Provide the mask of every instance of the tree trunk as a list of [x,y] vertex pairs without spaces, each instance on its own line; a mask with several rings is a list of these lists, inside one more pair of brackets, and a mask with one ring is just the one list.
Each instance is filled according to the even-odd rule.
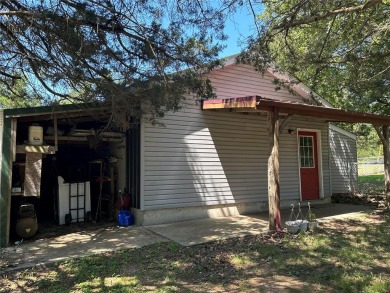
[[384,162],[385,180],[385,186],[386,202],[387,208],[389,208],[390,210],[390,144],[389,140],[390,134],[390,126],[383,126],[383,134],[385,142],[383,145]]
[[384,164],[385,182],[386,207],[390,210],[390,126],[388,125],[384,125],[381,130],[379,126],[374,126],[374,127],[377,132],[377,133],[381,140],[383,147]]
[[278,110],[276,107],[273,112],[274,113],[270,113],[272,118],[270,122],[269,129],[269,146],[270,150],[268,162],[268,189],[269,211],[269,229],[272,230],[281,231],[280,199],[279,167],[279,115]]

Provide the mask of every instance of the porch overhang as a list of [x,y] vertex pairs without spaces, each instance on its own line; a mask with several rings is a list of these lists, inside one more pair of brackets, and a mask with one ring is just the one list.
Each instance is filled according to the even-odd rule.
[[341,109],[333,108],[322,106],[312,105],[295,102],[276,100],[264,98],[260,96],[247,96],[247,97],[207,100],[203,101],[202,109],[205,110],[230,111],[239,112],[251,112],[258,111],[273,112],[276,107],[280,114],[288,114],[322,118],[330,122],[369,123],[375,125],[390,125],[390,116],[384,115],[380,115],[346,111]]
[[266,112],[272,118],[268,120],[269,138],[268,178],[269,225],[270,230],[281,231],[280,200],[279,156],[279,154],[280,114],[284,114],[290,117],[293,115],[321,118],[328,122],[370,123],[376,127],[380,126],[389,127],[390,123],[390,116],[355,112],[351,112],[327,106],[319,106],[295,102],[270,99],[264,98],[260,96],[247,96],[245,97],[223,99],[207,100],[203,101],[202,109],[206,111],[220,111],[243,112]]

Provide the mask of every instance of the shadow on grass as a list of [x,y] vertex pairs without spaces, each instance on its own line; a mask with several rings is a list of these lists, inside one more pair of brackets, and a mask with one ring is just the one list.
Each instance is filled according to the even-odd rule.
[[[382,223],[375,225],[359,221],[338,221],[334,228],[323,229],[312,235],[301,235],[298,240],[291,241],[287,246],[292,250],[286,257],[277,259],[282,262],[276,265],[282,270],[278,271],[287,275],[292,275],[301,280],[313,284],[317,283],[336,292],[390,292],[390,257],[389,253],[390,247],[389,220],[388,219]],[[355,226],[355,230],[350,229]]]
[[153,292],[232,291],[257,291],[283,290],[293,292],[302,292],[314,290],[324,290],[334,292],[390,292],[390,223],[388,215],[385,220],[376,222],[346,220],[337,222],[316,232],[297,235],[275,235],[249,236],[187,247],[183,247],[173,242],[155,244],[150,246],[97,256],[92,256],[65,262],[51,268],[51,273],[41,276],[29,284],[30,288],[40,292],[66,292],[71,291],[94,292]]

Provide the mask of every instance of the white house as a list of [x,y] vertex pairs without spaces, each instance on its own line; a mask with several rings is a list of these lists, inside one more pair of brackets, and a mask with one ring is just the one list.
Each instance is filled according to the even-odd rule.
[[[158,127],[143,122],[140,127],[140,177],[139,204],[135,209],[137,221],[143,224],[153,224],[207,217],[216,217],[258,212],[268,209],[268,190],[267,167],[270,149],[269,142],[269,115],[264,111],[246,111],[240,112],[203,110],[199,101],[189,99],[181,111],[174,113],[167,113],[161,121],[165,126]],[[326,118],[308,117],[304,115],[282,115],[285,122],[280,133],[280,203],[282,207],[289,207],[291,203],[310,200],[313,204],[330,202],[332,191],[332,181],[336,182],[344,180],[343,174],[331,166],[333,152],[331,142],[348,146],[344,151],[352,153],[345,157],[351,164],[356,162],[356,147],[355,140],[346,140],[341,136],[333,135],[330,141],[331,133],[338,133],[336,127],[330,132],[330,126]],[[271,71],[263,75],[255,71],[248,65],[238,65],[231,63],[212,72],[210,77],[218,99],[230,99],[249,96],[260,96],[267,99],[304,104],[313,104],[314,102],[304,86],[298,88],[294,94],[283,88],[276,90],[273,81],[278,76]],[[339,184],[336,192],[351,192],[347,185],[343,190]],[[326,108],[331,106],[321,99]],[[354,175],[355,182],[358,177]]]
[[[118,190],[126,187],[131,194],[131,206],[138,224],[146,225],[188,220],[207,217],[219,217],[263,211],[273,206],[289,207],[292,202],[309,201],[314,204],[330,202],[331,193],[353,192],[356,184],[356,173],[350,168],[356,161],[356,144],[354,136],[330,124],[331,121],[363,122],[381,125],[390,124],[390,117],[347,112],[334,108],[320,97],[313,95],[307,87],[299,84],[293,87],[293,93],[283,88],[276,90],[273,79],[286,77],[270,71],[262,75],[248,65],[237,65],[232,58],[226,65],[213,71],[209,76],[217,96],[217,100],[203,101],[190,98],[184,102],[182,110],[174,113],[167,113],[161,121],[165,126],[156,126],[142,121],[138,127],[122,133],[105,133],[98,142],[94,138],[95,131],[107,113],[95,111],[93,118],[83,105],[66,105],[55,109],[48,107],[0,110],[1,172],[0,245],[5,246],[12,235],[15,218],[15,211],[22,202],[31,202],[35,205],[38,219],[60,223],[65,221],[58,219],[60,202],[64,202],[58,191],[58,175],[67,182],[90,182],[90,205],[93,218],[104,211],[110,215],[118,195]],[[28,138],[30,126],[37,123],[44,128],[43,146],[30,146],[24,141]],[[277,165],[269,166],[271,150],[279,155],[280,169]],[[40,179],[26,180],[27,175],[32,175],[31,168],[39,169]],[[80,203],[81,211],[88,204]],[[280,202],[275,205],[268,198]],[[32,155],[35,159],[34,165],[30,159]],[[270,179],[270,174],[280,174]],[[273,191],[268,186],[278,186]]]

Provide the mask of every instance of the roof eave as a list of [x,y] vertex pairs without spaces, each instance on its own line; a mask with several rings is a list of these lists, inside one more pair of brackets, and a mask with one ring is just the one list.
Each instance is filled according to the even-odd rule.
[[324,119],[329,122],[369,123],[375,125],[390,125],[390,116],[355,112],[350,112],[340,109],[290,102],[276,100],[266,99],[259,96],[249,96],[245,97],[209,100],[203,101],[202,110],[225,110],[245,112],[260,111],[272,112],[276,108],[283,114],[290,114],[297,115],[320,118]]

